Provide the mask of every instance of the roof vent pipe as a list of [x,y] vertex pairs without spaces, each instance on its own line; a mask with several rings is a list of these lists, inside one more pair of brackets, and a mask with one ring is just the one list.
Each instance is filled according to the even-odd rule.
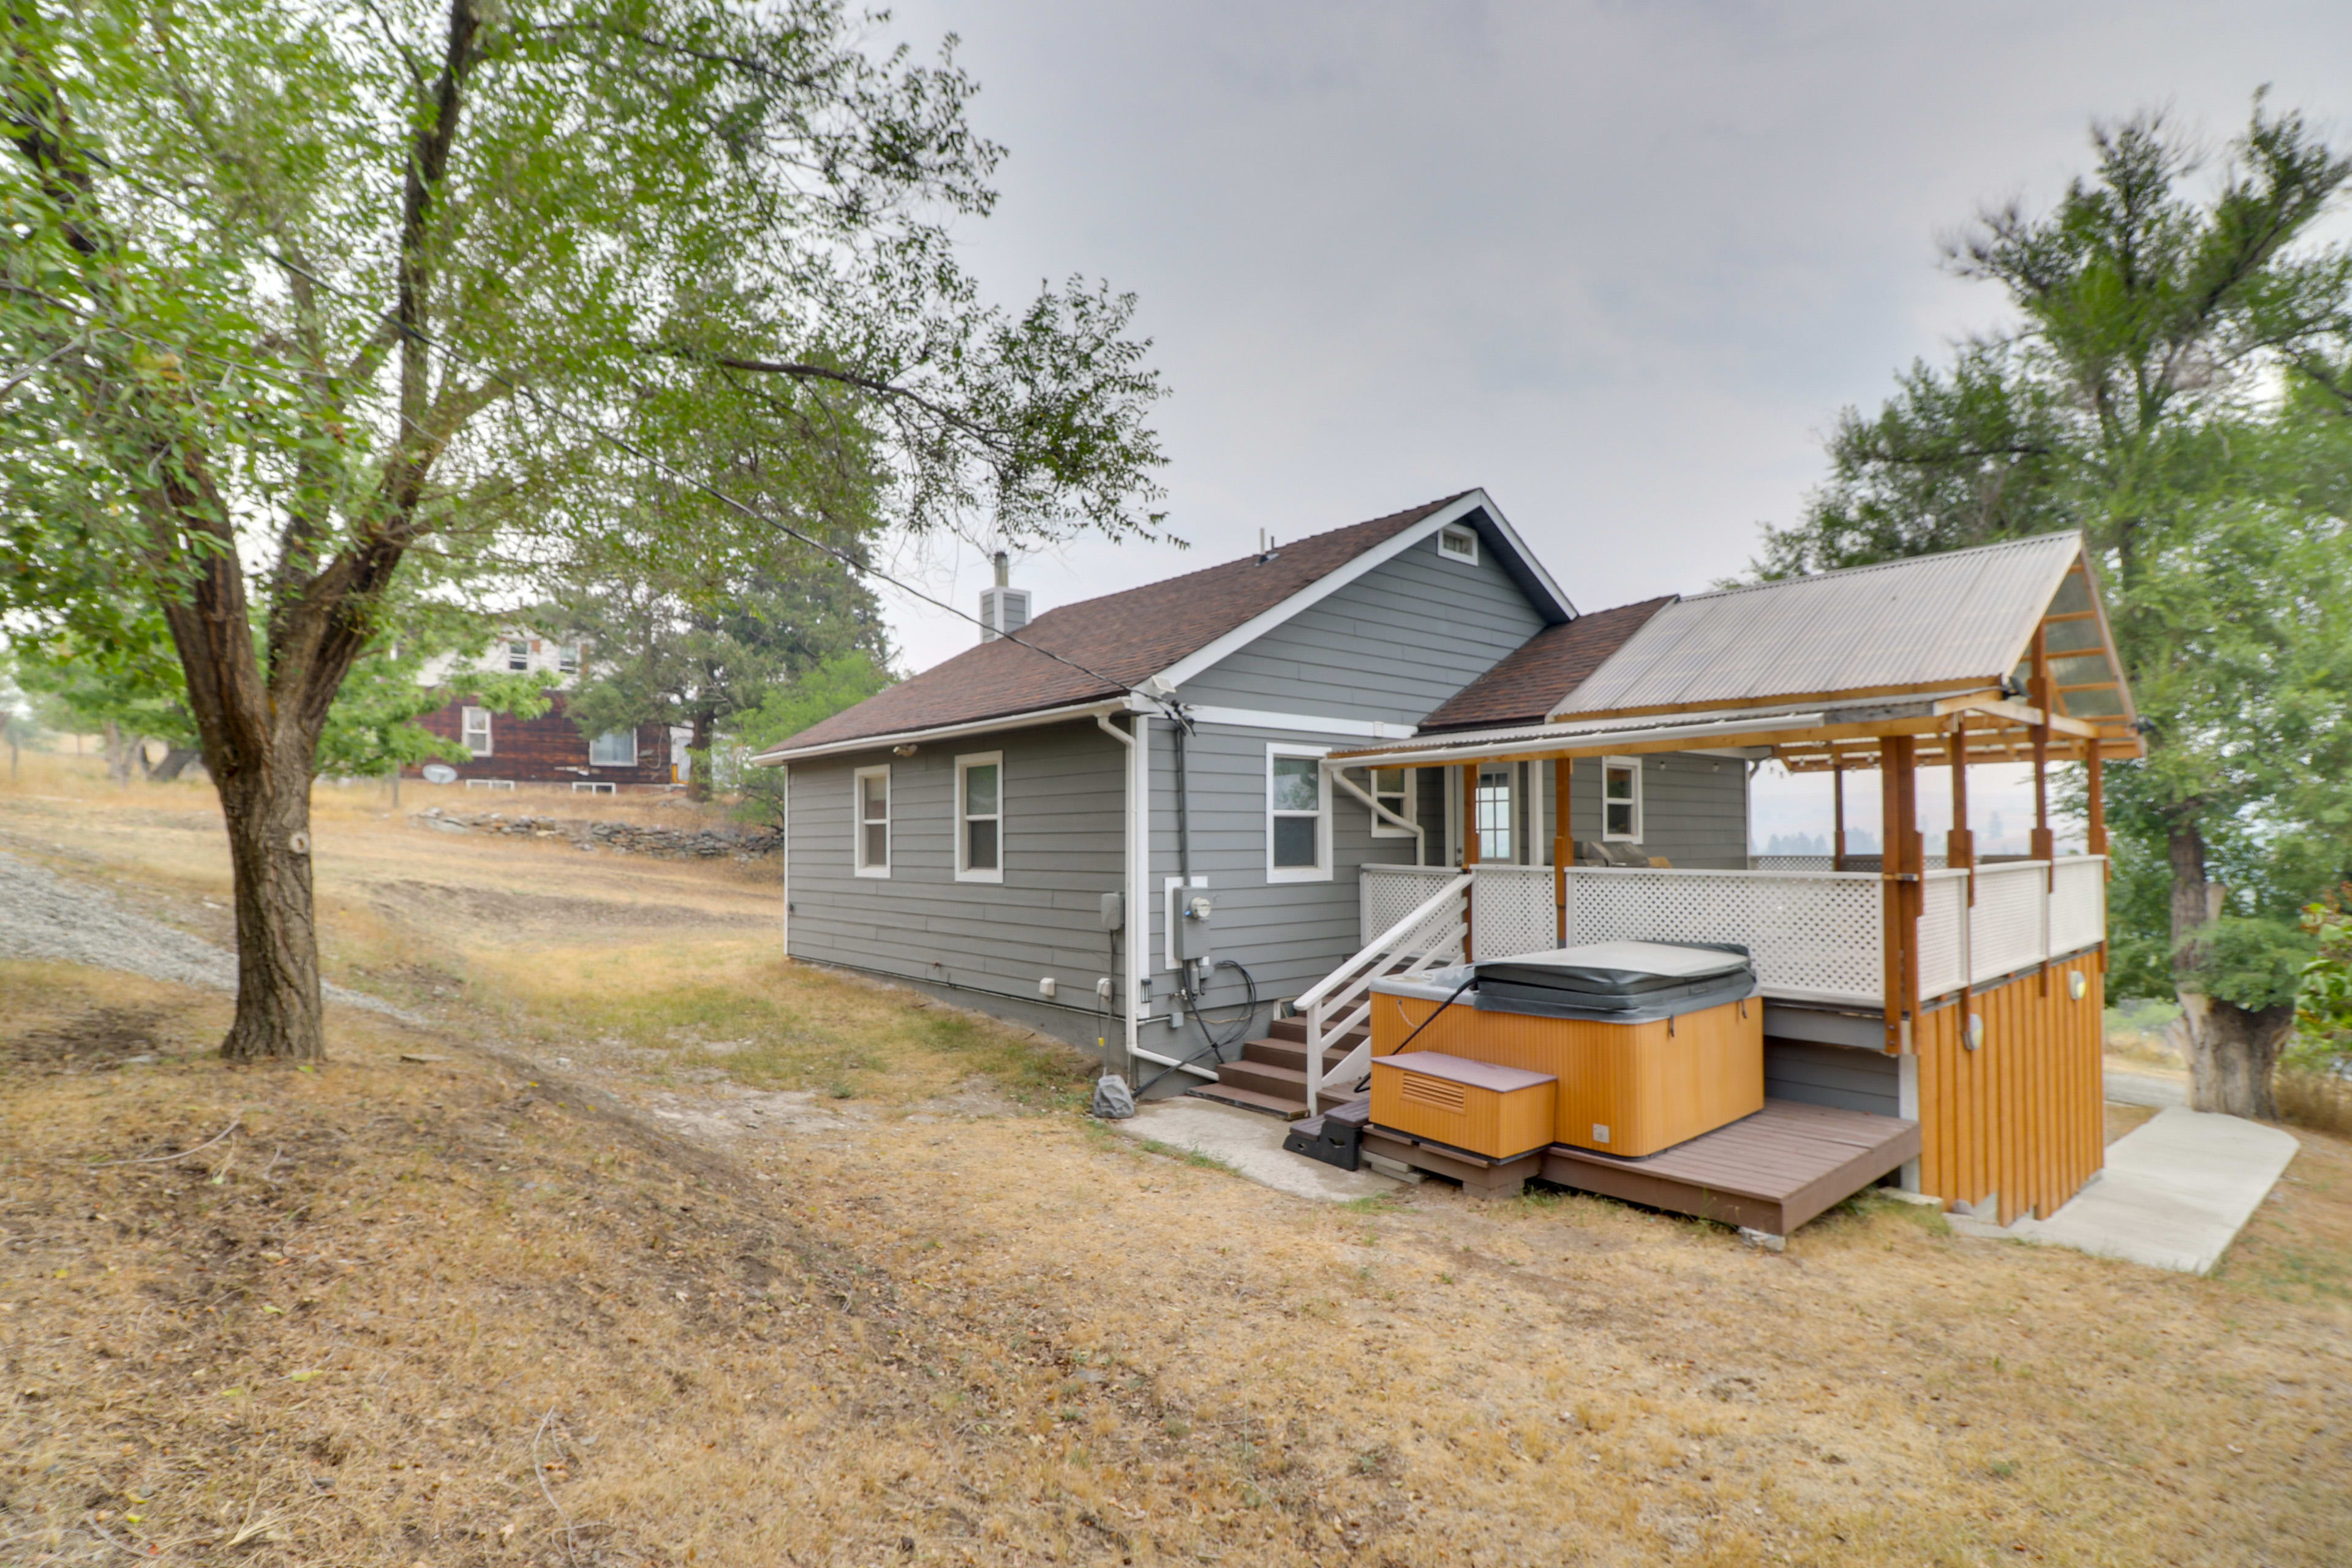
[[992,556],[994,583],[982,590],[981,599],[982,642],[985,643],[1021,630],[1030,620],[1031,596],[1029,591],[1010,587],[1008,553],[999,550]]

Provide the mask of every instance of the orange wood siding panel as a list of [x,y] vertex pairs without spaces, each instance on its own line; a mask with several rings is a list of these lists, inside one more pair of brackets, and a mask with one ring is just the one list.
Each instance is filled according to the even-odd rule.
[[1552,1142],[1557,1084],[1547,1080],[1501,1091],[1421,1073],[1377,1060],[1372,1064],[1371,1116],[1374,1124],[1505,1161],[1549,1146]]
[[[1916,1031],[1922,1140],[1921,1187],[1949,1203],[1975,1204],[1999,1194],[1998,1220],[2004,1225],[2027,1213],[2045,1217],[2074,1194],[2104,1164],[2104,1093],[2101,1059],[2105,955],[2095,951],[2052,965],[2046,973],[2029,973],[1969,997],[1968,1007],[1985,1020],[1982,1048],[1966,1048],[1966,1012],[1957,1005],[1926,1015]],[[2084,975],[2084,995],[2073,997],[2071,974]]]
[[[1412,1041],[1412,1050],[1438,1052],[1553,1076],[1559,1082],[1552,1142],[1636,1157],[1668,1148],[1762,1110],[1764,1100],[1761,1000],[1750,999],[1649,1024],[1622,1025],[1488,1012],[1454,1005]],[[1442,1005],[1434,1001],[1375,994],[1370,1019],[1374,1059],[1395,1053],[1412,1030]],[[1605,1142],[1595,1133],[1596,1127],[1609,1130]],[[1382,1121],[1376,1099],[1372,1120]]]

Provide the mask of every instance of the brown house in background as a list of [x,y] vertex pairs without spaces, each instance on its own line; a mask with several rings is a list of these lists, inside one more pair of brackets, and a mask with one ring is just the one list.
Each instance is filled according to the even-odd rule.
[[451,659],[428,671],[428,683],[455,694],[445,706],[418,719],[420,726],[451,744],[440,762],[404,766],[403,776],[481,788],[567,784],[583,794],[669,788],[685,781],[688,759],[680,732],[655,721],[606,735],[586,735],[566,712],[563,690],[576,681],[584,654],[583,645],[541,637],[525,630],[509,633],[470,663],[475,669],[543,675],[551,709],[540,718],[527,719],[488,708],[465,693],[466,665]]

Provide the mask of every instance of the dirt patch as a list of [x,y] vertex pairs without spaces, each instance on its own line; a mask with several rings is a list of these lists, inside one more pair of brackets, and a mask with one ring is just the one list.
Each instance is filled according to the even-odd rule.
[[5,1058],[14,1068],[61,1072],[105,1070],[121,1067],[126,1062],[155,1061],[161,1042],[156,1028],[167,1014],[155,1006],[99,1007],[54,1025],[29,1028],[4,1042]]
[[752,929],[762,923],[755,917],[667,904],[584,898],[576,894],[554,895],[410,880],[372,883],[370,889],[384,912],[407,920],[431,920],[454,915],[477,924],[500,927],[509,931],[531,931],[574,935],[584,930],[609,931],[695,927]]

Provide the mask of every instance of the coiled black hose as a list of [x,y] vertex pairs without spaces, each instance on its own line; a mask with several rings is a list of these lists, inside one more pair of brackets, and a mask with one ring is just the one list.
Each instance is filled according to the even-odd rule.
[[1251,973],[1236,960],[1217,959],[1212,970],[1230,968],[1240,973],[1245,988],[1246,1003],[1244,1012],[1235,1019],[1224,1021],[1231,1032],[1222,1038],[1201,1016],[1195,996],[1189,991],[1183,994],[1185,1007],[1204,1038],[1202,1047],[1159,1072],[1135,1090],[1137,1100],[1171,1073],[1199,1061],[1203,1054],[1222,1065],[1223,1050],[1244,1041],[1258,1007],[1258,994]]

